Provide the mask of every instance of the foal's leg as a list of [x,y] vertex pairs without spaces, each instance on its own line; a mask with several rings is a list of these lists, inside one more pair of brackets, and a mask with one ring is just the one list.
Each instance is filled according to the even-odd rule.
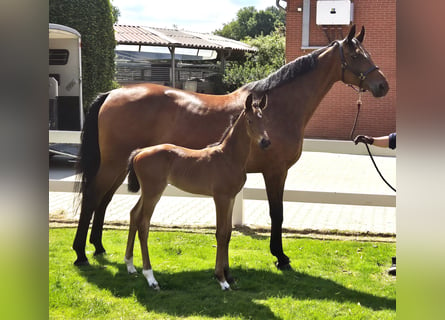
[[147,281],[149,286],[150,287],[158,291],[160,288],[157,281],[154,276],[149,256],[148,249],[149,222],[149,219],[145,217],[141,220],[143,222],[139,225],[138,230],[138,234],[142,253],[143,261],[143,274]]
[[144,197],[143,201],[142,210],[142,215],[139,223],[138,224],[138,233],[140,244],[143,262],[143,274],[147,281],[149,286],[150,287],[158,291],[160,288],[157,281],[154,276],[149,256],[148,245],[148,238],[149,234],[150,222],[155,206],[159,200],[162,193],[154,197]]
[[277,268],[281,270],[291,269],[289,258],[284,254],[282,244],[282,234],[283,212],[283,198],[284,186],[287,175],[287,169],[281,172],[267,173],[262,173],[265,180],[266,189],[270,208],[271,226],[270,249],[271,253],[279,259],[276,263]]
[[141,223],[142,213],[141,211],[142,207],[142,200],[141,196],[138,201],[131,211],[130,214],[130,223],[126,251],[124,259],[125,265],[126,263],[128,273],[132,274],[137,272],[136,268],[134,267],[133,260],[134,243],[136,234],[138,228],[138,224]]
[[232,213],[234,201],[234,197],[222,196],[214,196],[214,200],[216,209],[216,228],[217,250],[216,258],[215,275],[220,285],[222,290],[230,290],[230,285],[228,284],[234,281],[229,272],[229,263],[228,252],[232,229]]

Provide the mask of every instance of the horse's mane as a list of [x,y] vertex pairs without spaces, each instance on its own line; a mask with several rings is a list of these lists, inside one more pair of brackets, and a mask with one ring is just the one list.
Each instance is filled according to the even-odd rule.
[[264,93],[268,91],[281,86],[293,80],[297,77],[302,75],[315,68],[318,62],[318,57],[324,48],[312,52],[312,53],[296,58],[295,60],[283,66],[279,69],[263,79],[248,83],[242,87],[252,92]]
[[241,113],[233,115],[230,116],[230,123],[228,127],[225,130],[218,141],[214,143],[207,145],[207,147],[214,147],[220,145],[224,140],[227,136],[237,121],[240,116],[241,116],[242,112]]

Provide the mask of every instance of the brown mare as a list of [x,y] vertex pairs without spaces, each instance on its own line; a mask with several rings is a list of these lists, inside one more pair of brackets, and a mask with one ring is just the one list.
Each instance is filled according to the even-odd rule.
[[149,256],[147,243],[150,225],[150,220],[155,207],[167,185],[171,184],[187,192],[212,196],[216,207],[216,232],[217,246],[215,274],[223,290],[231,289],[229,283],[233,281],[229,273],[228,250],[232,227],[232,211],[235,197],[244,185],[246,178],[246,165],[251,145],[257,145],[259,149],[265,149],[271,144],[263,125],[262,111],[266,104],[266,95],[258,105],[252,105],[252,93],[247,98],[244,109],[235,122],[229,129],[220,143],[200,150],[186,148],[170,144],[163,144],[135,150],[130,156],[128,186],[129,191],[136,192],[141,188],[141,197],[130,213],[130,226],[125,257],[128,273],[136,273],[133,263],[133,251],[136,232],[138,232],[143,261],[143,274],[146,278],[150,287],[159,289],[158,283],[154,277]]
[[337,81],[357,86],[372,93],[374,97],[383,97],[389,89],[385,78],[362,45],[364,27],[356,38],[353,25],[347,37],[290,62],[264,79],[249,83],[227,95],[207,95],[151,84],[142,84],[116,89],[99,96],[92,105],[84,125],[80,155],[79,170],[82,174],[82,203],[79,223],[73,245],[77,255],[76,265],[89,264],[85,252],[85,246],[90,221],[94,211],[94,217],[90,240],[95,247],[95,255],[106,252],[101,242],[105,210],[114,193],[126,176],[128,156],[136,148],[168,143],[198,149],[216,141],[229,123],[231,115],[241,113],[247,96],[252,93],[256,96],[268,95],[268,106],[263,115],[268,122],[268,133],[273,145],[266,150],[261,150],[256,144],[252,145],[246,172],[261,172],[264,177],[270,210],[271,226],[270,251],[277,259],[277,268],[290,268],[290,261],[282,249],[283,191],[288,169],[298,160],[301,154],[305,127],[322,99]]

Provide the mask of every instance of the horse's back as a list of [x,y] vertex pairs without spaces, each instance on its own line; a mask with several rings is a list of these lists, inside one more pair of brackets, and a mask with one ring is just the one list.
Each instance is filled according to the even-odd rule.
[[217,141],[222,133],[229,123],[230,115],[242,109],[243,105],[239,103],[239,94],[217,95],[200,94],[153,84],[138,84],[113,90],[106,99],[99,113],[99,143],[102,156],[115,159],[120,153],[125,154],[124,159],[135,148],[165,143],[169,143],[197,149]]

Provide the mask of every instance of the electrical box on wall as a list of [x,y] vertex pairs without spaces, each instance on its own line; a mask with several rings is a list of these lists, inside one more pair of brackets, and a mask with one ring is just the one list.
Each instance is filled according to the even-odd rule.
[[349,25],[353,20],[353,3],[349,0],[318,0],[316,10],[316,25]]

